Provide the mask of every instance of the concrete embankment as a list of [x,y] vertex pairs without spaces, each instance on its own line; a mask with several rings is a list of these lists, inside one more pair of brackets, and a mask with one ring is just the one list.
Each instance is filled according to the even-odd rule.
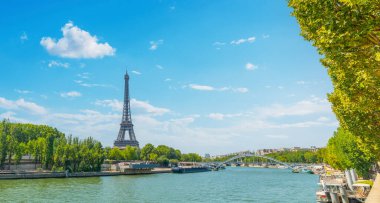
[[368,203],[380,203],[380,173],[378,173],[375,180],[372,188],[365,202]]
[[31,179],[52,178],[70,178],[91,177],[109,176],[130,175],[137,175],[150,174],[167,173],[171,173],[171,169],[167,168],[156,168],[152,170],[131,170],[124,172],[113,171],[91,172],[82,172],[70,173],[66,174],[65,172],[12,172],[0,173],[0,180],[5,179]]

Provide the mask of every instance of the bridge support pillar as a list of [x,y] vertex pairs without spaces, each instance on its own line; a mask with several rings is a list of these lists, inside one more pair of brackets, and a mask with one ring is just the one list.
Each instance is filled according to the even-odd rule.
[[349,203],[349,201],[346,190],[343,186],[340,186],[339,189],[341,195],[342,203]]
[[333,193],[331,192],[330,194],[332,202],[333,203],[339,203],[338,194],[337,193]]

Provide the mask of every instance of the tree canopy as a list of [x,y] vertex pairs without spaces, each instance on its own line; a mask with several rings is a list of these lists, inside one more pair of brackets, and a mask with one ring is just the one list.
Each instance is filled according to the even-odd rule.
[[289,6],[294,9],[292,14],[296,17],[301,29],[301,35],[307,40],[312,42],[322,56],[321,62],[326,67],[331,78],[335,90],[327,96],[332,105],[332,108],[343,128],[348,130],[355,136],[359,138],[358,142],[363,148],[367,148],[371,147],[372,153],[376,153],[378,158],[380,153],[380,0],[289,0]]
[[8,160],[8,167],[12,164],[18,164],[23,156],[29,154],[33,159],[37,168],[38,163],[40,168],[62,171],[64,170],[79,171],[99,171],[105,157],[104,154],[101,143],[90,137],[82,140],[76,137],[69,136],[67,137],[56,129],[45,125],[39,125],[15,123],[11,123],[7,120],[3,120],[0,124],[0,168],[4,170],[6,160]]
[[358,142],[358,138],[348,131],[342,128],[338,128],[333,137],[329,139],[328,144],[326,149],[327,151],[325,158],[325,161],[333,167],[337,169],[343,170],[348,169],[354,169],[361,175],[365,177],[368,176],[369,170],[371,166],[375,160],[376,156],[372,152],[365,149],[361,149]]
[[141,150],[137,147],[127,146],[123,149],[107,147],[103,148],[102,144],[91,137],[82,140],[77,137],[67,136],[56,129],[45,125],[40,125],[12,123],[7,120],[3,120],[0,124],[0,169],[8,169],[11,164],[19,164],[23,155],[30,155],[34,162],[36,168],[46,169],[58,171],[69,170],[74,172],[81,171],[100,171],[103,163],[105,159],[120,161],[128,161],[141,160],[157,162],[163,166],[168,166],[169,162],[175,164],[181,161],[193,161],[195,162],[203,160],[197,153],[182,154],[180,150],[164,145],[155,146],[149,143],[144,146]]

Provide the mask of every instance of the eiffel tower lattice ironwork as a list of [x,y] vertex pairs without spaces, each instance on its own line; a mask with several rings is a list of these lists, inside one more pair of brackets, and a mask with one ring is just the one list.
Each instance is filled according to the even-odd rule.
[[[133,127],[130,108],[129,86],[129,76],[127,72],[126,73],[124,78],[125,80],[124,103],[123,107],[123,111],[122,120],[120,125],[120,129],[119,131],[118,136],[114,143],[114,147],[123,148],[127,147],[125,146],[130,146],[139,147],[139,143],[136,139]],[[129,136],[129,140],[125,140],[125,136],[127,132]]]

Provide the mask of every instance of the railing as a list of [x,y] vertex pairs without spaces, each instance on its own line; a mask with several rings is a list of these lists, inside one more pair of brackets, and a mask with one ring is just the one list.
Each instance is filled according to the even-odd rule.
[[270,157],[262,155],[260,155],[253,153],[243,153],[245,154],[240,154],[229,159],[223,162],[219,163],[219,167],[220,166],[224,164],[240,158],[249,157],[257,157],[267,159],[274,162],[285,166],[289,168],[294,168],[289,165],[285,163]]

